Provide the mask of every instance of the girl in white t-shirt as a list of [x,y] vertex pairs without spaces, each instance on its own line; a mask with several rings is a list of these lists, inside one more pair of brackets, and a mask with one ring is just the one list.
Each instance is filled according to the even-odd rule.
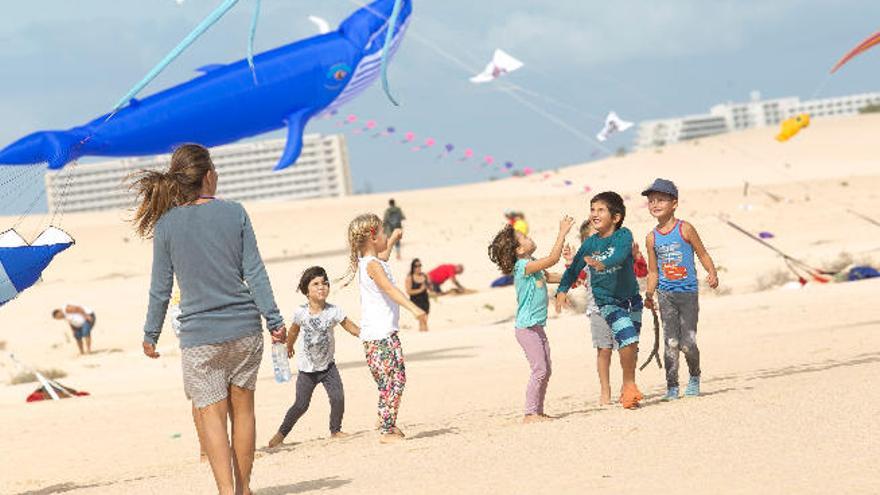
[[402,229],[395,229],[390,236],[385,235],[381,219],[376,214],[363,214],[354,219],[349,225],[348,238],[351,251],[350,264],[351,278],[356,271],[359,281],[362,314],[360,336],[363,342],[367,363],[379,389],[379,404],[378,408],[380,439],[383,443],[401,439],[405,436],[396,425],[399,407],[406,380],[404,358],[398,334],[399,309],[401,305],[411,312],[422,324],[426,323],[426,313],[415,305],[402,291],[397,288],[387,262],[394,246],[402,236]]
[[[302,275],[298,288],[309,300],[295,311],[287,339],[288,356],[292,358],[296,354],[298,371],[296,385],[296,396],[294,404],[289,408],[277,432],[269,442],[270,449],[280,445],[298,420],[308,409],[314,390],[321,383],[327,392],[331,407],[330,416],[330,432],[332,438],[341,438],[348,435],[341,431],[344,408],[344,395],[342,381],[334,359],[335,347],[334,328],[340,324],[347,332],[357,337],[360,333],[359,327],[348,318],[340,307],[327,303],[330,287],[326,271],[320,266],[309,267]],[[297,351],[293,350],[296,342]]]

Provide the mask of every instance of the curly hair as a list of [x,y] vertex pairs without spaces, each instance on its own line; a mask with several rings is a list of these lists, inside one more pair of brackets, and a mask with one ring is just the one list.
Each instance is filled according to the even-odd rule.
[[304,271],[299,282],[298,287],[299,291],[304,295],[308,296],[308,287],[311,281],[316,278],[321,277],[329,284],[329,279],[324,268],[319,266],[312,266]]
[[491,243],[488,248],[488,255],[490,260],[497,265],[504,274],[508,275],[512,273],[517,259],[517,249],[519,244],[516,236],[516,232],[512,225],[506,225],[502,230],[498,232]]

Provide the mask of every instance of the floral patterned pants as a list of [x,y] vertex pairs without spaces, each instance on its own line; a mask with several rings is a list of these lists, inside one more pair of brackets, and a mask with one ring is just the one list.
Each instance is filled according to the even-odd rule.
[[395,427],[399,408],[406,381],[406,374],[403,353],[398,335],[395,333],[385,339],[373,341],[367,341],[363,343],[368,366],[377,384],[379,393],[378,408],[378,414],[380,422],[380,431],[384,434],[391,433]]

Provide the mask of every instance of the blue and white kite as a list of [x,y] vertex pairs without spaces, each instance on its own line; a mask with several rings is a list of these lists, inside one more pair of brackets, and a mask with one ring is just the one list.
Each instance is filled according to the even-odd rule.
[[14,298],[21,292],[35,284],[40,278],[42,273],[57,254],[65,250],[74,244],[74,240],[66,233],[55,227],[49,227],[36,238],[30,245],[14,230],[8,230],[0,234],[0,306]]
[[[0,151],[0,165],[23,165],[48,162],[50,169],[59,169],[69,162],[84,156],[132,156],[168,153],[181,144],[190,142],[212,147],[287,127],[287,145],[275,169],[282,169],[293,164],[301,153],[303,131],[312,117],[336,109],[354,99],[380,78],[387,89],[383,75],[386,61],[398,50],[410,19],[413,0],[377,0],[353,13],[335,30],[255,55],[252,70],[247,59],[227,64],[209,64],[198,69],[204,75],[139,100],[131,97],[124,106],[83,125],[64,130],[39,131],[24,137]],[[133,96],[201,32],[238,1],[226,0],[223,5],[128,94]]]

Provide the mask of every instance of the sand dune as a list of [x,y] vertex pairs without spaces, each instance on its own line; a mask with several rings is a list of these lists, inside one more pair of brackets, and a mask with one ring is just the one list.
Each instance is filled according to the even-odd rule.
[[[752,231],[772,231],[774,245],[814,265],[829,267],[859,260],[880,264],[880,229],[847,212],[848,208],[877,218],[880,186],[876,154],[880,115],[820,120],[785,146],[772,141],[773,129],[747,131],[520,178],[463,186],[393,194],[407,214],[403,261],[392,264],[401,282],[411,256],[421,257],[427,266],[451,261],[466,264],[462,281],[478,293],[438,300],[432,309],[430,334],[413,333],[414,321],[405,316],[403,338],[410,373],[400,419],[409,440],[394,446],[379,445],[372,431],[376,396],[357,341],[340,332],[337,356],[346,389],[345,429],[357,435],[346,441],[327,440],[327,406],[321,390],[284,447],[256,460],[253,487],[263,494],[329,492],[352,495],[380,489],[388,493],[697,493],[878,493],[880,484],[875,465],[880,449],[873,440],[880,400],[871,382],[880,370],[880,317],[873,304],[880,281],[817,285],[794,291],[771,286],[785,278],[785,266],[777,256],[721,222],[726,217]],[[0,386],[0,434],[4,453],[0,468],[0,493],[210,493],[214,484],[207,467],[198,463],[196,441],[182,389],[177,341],[169,329],[160,342],[163,358],[150,362],[139,353],[151,256],[149,244],[136,239],[122,212],[65,216],[62,226],[76,236],[77,246],[57,258],[43,282],[0,310],[0,341],[30,365],[67,371],[66,384],[92,392],[92,397],[51,403],[24,404],[32,385]],[[548,322],[554,367],[547,403],[557,421],[524,427],[518,423],[529,369],[511,332],[514,301],[513,289],[487,289],[497,271],[486,258],[486,245],[500,225],[504,208],[525,210],[541,253],[549,249],[561,213],[584,219],[590,194],[609,188],[628,196],[627,224],[640,240],[653,225],[638,191],[658,175],[676,180],[682,193],[679,215],[695,224],[721,270],[721,289],[703,292],[700,336],[704,373],[704,397],[670,404],[658,403],[664,387],[662,372],[652,365],[637,377],[649,400],[640,411],[596,407],[598,388],[586,321],[582,315],[565,314]],[[381,212],[389,194],[303,202],[247,204],[281,309],[287,316],[302,299],[294,290],[300,271],[314,263],[340,276],[346,265],[345,229],[349,219],[361,211]],[[99,313],[94,355],[76,358],[64,325],[48,318],[51,308],[67,300],[89,304]],[[266,358],[257,392],[258,443],[264,446],[293,397],[293,385],[275,385]],[[353,315],[359,314],[356,288],[334,287],[330,299]],[[45,219],[26,219],[22,231],[37,230]],[[0,381],[14,373],[8,361],[1,359]]]

